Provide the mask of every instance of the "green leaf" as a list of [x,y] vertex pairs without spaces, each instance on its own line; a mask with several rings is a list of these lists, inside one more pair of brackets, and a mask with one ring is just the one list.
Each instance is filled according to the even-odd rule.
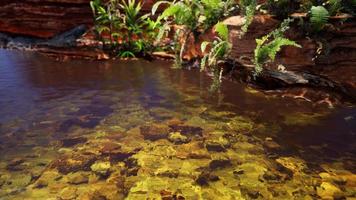
[[119,55],[120,58],[129,58],[130,57],[135,58],[135,54],[133,52],[129,51],[122,51],[124,52],[120,52]]
[[330,15],[328,11],[325,7],[321,6],[312,6],[311,10],[311,14],[310,21],[313,29],[318,32],[319,31],[321,31],[328,22]]
[[256,47],[254,51],[254,57],[255,71],[256,75],[260,74],[262,72],[263,68],[263,64],[269,61],[274,61],[275,58],[277,54],[281,49],[284,46],[292,46],[300,48],[302,47],[296,43],[296,42],[283,37],[283,33],[289,28],[289,24],[292,20],[286,19],[281,23],[280,27],[259,39],[256,39]]
[[159,17],[159,19],[163,19],[174,15],[178,12],[179,12],[181,8],[180,7],[179,5],[172,5],[174,4],[171,5],[163,11],[163,12]]
[[256,11],[257,6],[257,2],[256,0],[252,0],[250,1],[249,1],[245,8],[245,14],[244,12],[245,18],[246,19],[241,29],[243,34],[247,33],[249,27],[253,21],[254,16]]
[[218,34],[220,38],[221,37],[223,40],[227,41],[229,37],[229,31],[227,25],[223,24],[222,22],[218,22],[215,26],[215,30]]

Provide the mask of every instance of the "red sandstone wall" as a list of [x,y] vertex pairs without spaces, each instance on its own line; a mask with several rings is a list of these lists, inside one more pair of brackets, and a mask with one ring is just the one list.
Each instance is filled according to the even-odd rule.
[[[46,38],[54,36],[54,35],[72,28],[78,25],[83,24],[92,25],[92,15],[89,3],[91,0],[0,0],[0,32],[4,32]],[[144,11],[148,11],[155,0],[144,0]]]

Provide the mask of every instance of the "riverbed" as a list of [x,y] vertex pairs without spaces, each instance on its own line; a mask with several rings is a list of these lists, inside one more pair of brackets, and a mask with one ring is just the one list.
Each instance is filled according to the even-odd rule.
[[31,52],[0,50],[0,199],[197,199],[339,199],[356,197],[356,109],[349,105],[340,105],[333,108],[298,99],[268,95],[241,84],[224,81],[219,92],[209,92],[211,77],[196,70],[174,70],[170,61],[157,61],[149,62],[144,60],[116,61],[97,61],[75,60],[59,61]]

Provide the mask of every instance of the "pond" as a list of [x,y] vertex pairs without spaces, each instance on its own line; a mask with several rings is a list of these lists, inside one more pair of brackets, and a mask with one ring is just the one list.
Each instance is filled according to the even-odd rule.
[[240,84],[224,81],[220,93],[212,93],[208,91],[211,81],[210,77],[196,70],[175,70],[169,61],[87,61],[81,60],[59,61],[34,53],[0,50],[0,199],[288,199],[324,199],[356,197],[356,109],[351,106],[328,107],[290,98],[283,98],[265,94]]

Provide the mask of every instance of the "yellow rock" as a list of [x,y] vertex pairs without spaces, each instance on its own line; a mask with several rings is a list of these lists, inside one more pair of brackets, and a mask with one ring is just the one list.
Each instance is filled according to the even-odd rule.
[[332,200],[333,199],[342,197],[343,193],[338,187],[333,184],[332,184],[328,182],[322,182],[322,184],[317,189],[317,194],[323,199],[328,199]]

